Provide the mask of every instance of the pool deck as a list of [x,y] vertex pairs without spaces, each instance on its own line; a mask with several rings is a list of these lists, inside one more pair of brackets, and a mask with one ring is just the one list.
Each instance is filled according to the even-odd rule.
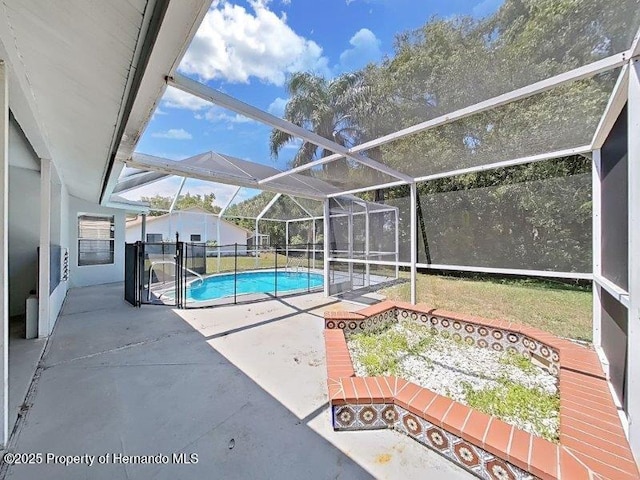
[[166,465],[30,465],[9,467],[1,473],[12,479],[101,479],[304,478],[308,479],[347,478],[413,479],[424,478],[468,479],[472,476],[436,453],[427,450],[400,433],[388,431],[336,432],[332,429],[326,386],[326,369],[323,338],[323,311],[333,309],[358,310],[358,305],[339,302],[316,293],[250,304],[197,310],[178,310],[161,306],[145,306],[137,310],[124,302],[121,284],[71,290],[40,365],[25,417],[21,420],[9,448],[14,452],[38,452],[71,455],[121,453],[136,455],[198,453],[198,464]]

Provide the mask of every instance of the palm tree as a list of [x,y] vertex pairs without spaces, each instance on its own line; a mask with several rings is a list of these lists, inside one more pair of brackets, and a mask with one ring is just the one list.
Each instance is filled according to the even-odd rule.
[[[363,93],[362,84],[362,75],[358,73],[347,73],[330,80],[316,74],[307,72],[300,72],[292,75],[287,84],[287,88],[290,98],[285,108],[284,119],[346,147],[353,146],[361,136],[359,127],[353,120],[353,110],[360,101],[359,97]],[[297,152],[292,162],[293,167],[301,166],[315,159],[329,155],[334,152],[304,141]],[[277,158],[281,150],[295,139],[290,134],[274,129],[270,137],[270,149],[272,157]],[[345,159],[324,164],[325,171],[335,179],[339,179],[348,174],[348,165]]]

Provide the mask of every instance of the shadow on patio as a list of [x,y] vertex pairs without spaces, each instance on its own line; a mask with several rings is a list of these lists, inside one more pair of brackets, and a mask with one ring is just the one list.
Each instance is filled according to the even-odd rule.
[[331,428],[326,393],[322,311],[336,301],[314,294],[247,305],[198,310],[174,310],[164,307],[133,308],[122,301],[122,284],[72,290],[45,353],[28,412],[16,432],[10,450],[16,452],[38,452],[71,455],[118,453],[141,455],[197,453],[199,463],[190,465],[14,465],[5,472],[10,479],[55,478],[129,479],[134,478],[410,478],[471,478],[468,474],[404,436],[388,431],[335,433]]

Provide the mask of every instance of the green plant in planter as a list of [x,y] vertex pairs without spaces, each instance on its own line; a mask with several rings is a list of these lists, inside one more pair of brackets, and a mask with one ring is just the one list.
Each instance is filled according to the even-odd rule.
[[409,344],[405,335],[391,330],[388,330],[380,334],[374,334],[367,332],[351,334],[350,339],[361,353],[359,359],[368,376],[391,375],[396,375],[400,374],[400,362],[402,358],[409,350]]
[[409,334],[409,343],[408,354],[416,356],[420,356],[427,350],[432,347],[435,341],[435,337],[426,326],[412,322],[402,322],[403,327]]
[[526,373],[533,373],[536,369],[535,365],[531,361],[531,359],[517,352],[505,352],[500,359],[500,363],[504,365],[510,365],[518,368]]
[[467,405],[484,413],[495,416],[507,422],[525,422],[534,426],[535,433],[548,440],[554,442],[558,441],[558,431],[544,420],[557,418],[560,406],[559,394],[552,395],[536,388],[528,388],[517,383],[512,382],[505,378],[500,378],[497,387],[475,390],[472,385],[466,382],[462,384],[464,391]]

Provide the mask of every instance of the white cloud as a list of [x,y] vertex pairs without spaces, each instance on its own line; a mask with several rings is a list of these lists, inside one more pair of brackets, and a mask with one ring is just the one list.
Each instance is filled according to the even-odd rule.
[[258,123],[254,120],[246,117],[236,113],[231,113],[226,110],[219,107],[214,106],[207,111],[202,118],[203,118],[212,122],[219,122],[239,124],[246,123]]
[[160,138],[180,140],[190,140],[193,138],[191,134],[185,130],[181,128],[182,129],[170,129],[166,131],[160,132],[155,132],[150,135],[155,138]]
[[211,106],[211,103],[193,95],[172,87],[168,87],[163,95],[161,104],[167,108],[173,108],[186,109],[194,111],[198,111]]
[[282,98],[280,97],[276,97],[267,108],[267,111],[273,115],[283,118],[286,106],[289,99]]
[[194,118],[199,120],[205,119],[212,122],[239,123],[256,123],[255,121],[239,114],[232,113],[219,107],[213,105],[209,102],[177,89],[168,87],[164,95],[162,101],[162,105],[166,108],[186,109],[194,112]]
[[283,85],[288,73],[310,70],[329,76],[328,60],[322,53],[322,49],[318,44],[295,33],[287,23],[286,14],[277,15],[267,8],[268,0],[248,0],[253,12],[248,11],[243,7],[232,4],[225,0],[221,0],[214,3],[207,14],[183,60],[179,69],[186,74],[194,74],[203,80],[221,79],[229,82],[248,83],[251,76],[270,84]]
[[166,115],[168,113],[166,112],[159,107],[161,106],[157,106],[153,114],[152,115],[152,120],[155,119],[156,116]]
[[348,70],[352,70],[363,67],[368,63],[379,60],[382,55],[380,47],[381,42],[372,31],[366,28],[362,28],[353,35],[349,41],[351,48],[347,49],[340,54],[340,64],[343,69]]
[[281,3],[286,6],[290,5],[292,0],[281,0]]

